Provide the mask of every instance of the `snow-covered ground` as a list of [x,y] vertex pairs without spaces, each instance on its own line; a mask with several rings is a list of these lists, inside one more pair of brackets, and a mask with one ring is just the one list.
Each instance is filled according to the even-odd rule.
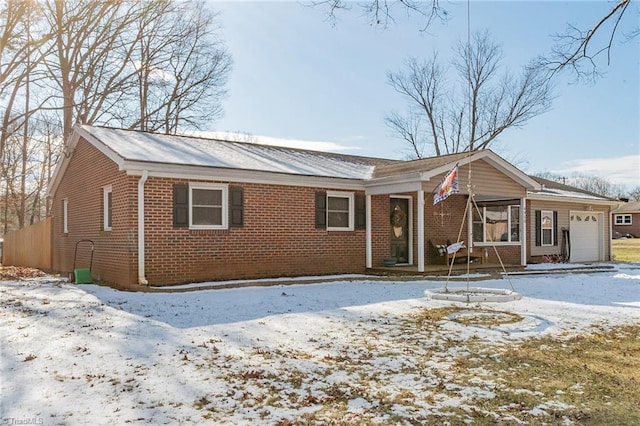
[[[464,304],[426,298],[424,291],[444,286],[442,280],[378,281],[356,276],[334,277],[332,282],[205,290],[177,293],[129,293],[92,285],[71,285],[48,278],[0,282],[1,370],[0,417],[4,424],[292,424],[310,422],[401,423],[423,423],[431,419],[447,419],[449,407],[470,407],[481,398],[491,398],[493,382],[480,374],[473,386],[458,384],[452,365],[459,356],[471,356],[480,341],[488,351],[519,339],[548,333],[569,335],[618,324],[640,323],[640,264],[617,264],[609,272],[519,276],[507,279],[473,282],[469,285],[496,288],[515,288],[524,298],[506,303],[482,303],[480,308],[518,314],[522,320],[493,326],[465,325],[453,318],[430,325],[415,319],[425,309]],[[554,404],[553,395],[540,395],[541,406],[531,415],[544,415],[544,407]],[[504,421],[504,413],[485,413]]]

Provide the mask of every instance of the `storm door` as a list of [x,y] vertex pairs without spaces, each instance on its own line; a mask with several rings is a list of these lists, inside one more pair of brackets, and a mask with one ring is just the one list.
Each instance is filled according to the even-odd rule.
[[390,222],[391,246],[390,255],[396,258],[397,263],[409,263],[409,198],[390,198]]

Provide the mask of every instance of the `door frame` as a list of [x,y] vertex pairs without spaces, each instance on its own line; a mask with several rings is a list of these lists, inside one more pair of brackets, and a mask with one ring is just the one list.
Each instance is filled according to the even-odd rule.
[[[571,215],[578,214],[589,214],[598,216],[597,235],[598,239],[597,243],[598,249],[598,261],[604,261],[605,253],[605,212],[600,211],[588,210],[569,210],[569,227],[570,237],[572,232],[571,225]],[[573,262],[570,256],[569,262]]]
[[414,239],[413,232],[414,234],[413,219],[413,197],[409,195],[389,195],[391,206],[391,199],[404,199],[408,200],[408,213],[407,217],[408,227],[408,265],[414,265]]

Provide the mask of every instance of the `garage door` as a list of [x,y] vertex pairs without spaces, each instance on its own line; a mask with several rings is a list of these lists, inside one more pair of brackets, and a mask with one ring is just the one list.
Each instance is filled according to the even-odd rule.
[[599,261],[601,258],[600,249],[602,245],[601,240],[603,222],[601,214],[592,212],[571,212],[570,216],[571,262]]

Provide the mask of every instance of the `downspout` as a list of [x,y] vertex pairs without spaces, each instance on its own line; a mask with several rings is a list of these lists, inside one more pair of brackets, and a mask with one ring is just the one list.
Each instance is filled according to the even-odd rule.
[[148,178],[148,171],[144,170],[138,182],[138,284],[143,285],[148,285],[148,282],[145,277],[145,244],[144,221],[144,186]]
[[526,266],[527,264],[528,253],[527,230],[527,220],[528,215],[526,209],[526,198],[521,198],[520,203],[520,215],[519,219],[520,221],[520,229],[521,259],[521,266]]
[[371,207],[371,203],[372,199],[371,195],[367,194],[366,197],[366,269],[372,269],[372,226]]
[[424,212],[425,206],[424,191],[422,188],[417,191],[417,223],[418,227],[417,232],[417,254],[418,258],[417,260],[418,272],[425,272],[425,233]]

